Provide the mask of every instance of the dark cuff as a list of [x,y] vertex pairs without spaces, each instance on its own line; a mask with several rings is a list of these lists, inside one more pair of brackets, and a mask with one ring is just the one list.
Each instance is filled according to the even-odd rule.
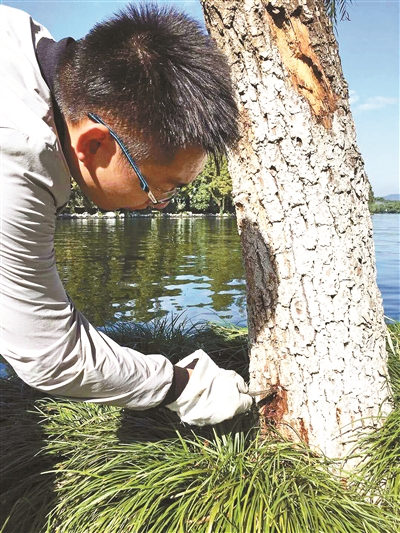
[[189,373],[187,368],[193,369],[197,363],[198,359],[196,359],[186,367],[183,368],[176,366],[173,367],[173,377],[172,381],[171,386],[166,396],[159,406],[159,407],[163,407],[167,405],[176,401],[181,394],[188,383],[189,379]]
[[183,391],[187,384],[189,380],[189,373],[187,369],[175,366],[173,368],[173,377],[170,389],[164,399],[159,406],[162,407],[174,402],[180,395]]

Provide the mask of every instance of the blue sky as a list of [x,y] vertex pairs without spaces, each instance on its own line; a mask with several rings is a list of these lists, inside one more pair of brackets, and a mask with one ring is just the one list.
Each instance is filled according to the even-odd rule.
[[[358,143],[366,165],[367,172],[376,196],[399,193],[399,81],[399,0],[355,0],[349,8],[351,22],[339,22],[337,33],[341,59],[345,77],[349,85],[353,115],[356,124]],[[40,0],[14,1],[5,0],[1,2],[24,10],[31,14],[35,20],[45,25],[56,40],[69,35],[75,38],[82,37],[96,23],[109,15],[128,2],[119,1],[51,0],[44,1]],[[177,4],[187,12],[199,20],[203,20],[199,0],[176,0],[170,3]]]

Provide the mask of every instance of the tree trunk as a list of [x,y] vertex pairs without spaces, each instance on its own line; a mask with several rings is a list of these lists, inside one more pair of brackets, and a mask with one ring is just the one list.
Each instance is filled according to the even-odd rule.
[[250,360],[251,389],[273,388],[276,393],[261,401],[260,413],[265,422],[274,424],[288,438],[300,438],[330,457],[343,457],[348,450],[351,433],[358,428],[372,425],[372,418],[390,411],[382,301],[377,285],[371,220],[368,209],[369,185],[356,141],[355,129],[349,106],[348,88],[343,76],[335,37],[321,0],[201,0],[208,29],[228,58],[241,114],[242,139],[229,164],[246,269],[248,322],[251,347]]

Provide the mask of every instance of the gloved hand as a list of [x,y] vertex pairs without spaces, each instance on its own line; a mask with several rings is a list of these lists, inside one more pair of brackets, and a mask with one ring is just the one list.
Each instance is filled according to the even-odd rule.
[[194,359],[198,359],[187,385],[176,401],[165,406],[177,413],[183,422],[199,426],[216,424],[231,418],[235,415],[249,410],[252,404],[252,397],[246,394],[248,388],[242,377],[232,370],[220,369],[202,349],[197,351],[178,362],[175,366],[187,367]]

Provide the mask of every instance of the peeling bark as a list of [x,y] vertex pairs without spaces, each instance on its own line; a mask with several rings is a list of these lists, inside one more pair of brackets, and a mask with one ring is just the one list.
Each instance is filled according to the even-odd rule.
[[252,389],[273,388],[276,392],[260,403],[260,413],[266,423],[273,423],[288,437],[302,439],[331,457],[342,457],[349,449],[350,432],[370,424],[380,414],[389,412],[383,307],[377,286],[371,221],[368,209],[369,186],[358,147],[348,99],[348,88],[343,76],[335,38],[321,0],[201,0],[209,30],[229,59],[241,116],[242,138],[229,163],[246,268]]
[[266,10],[268,23],[274,42],[278,49],[282,62],[290,77],[292,86],[297,92],[307,100],[315,117],[327,128],[332,127],[331,116],[336,109],[337,98],[333,91],[320,62],[312,47],[310,34],[307,25],[307,20],[302,21],[301,16],[303,12],[302,7],[298,7],[292,14],[287,14],[284,8],[277,8],[266,2]]

